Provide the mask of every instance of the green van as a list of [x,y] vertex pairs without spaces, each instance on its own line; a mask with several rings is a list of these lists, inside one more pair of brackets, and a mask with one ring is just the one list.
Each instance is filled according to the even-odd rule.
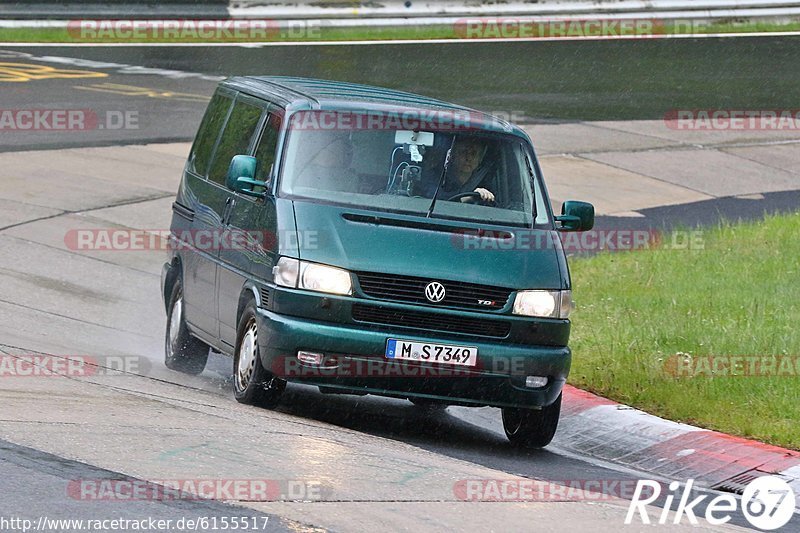
[[501,407],[505,432],[513,445],[545,447],[555,435],[561,407],[561,393],[570,369],[571,280],[558,232],[591,230],[595,211],[589,203],[566,201],[560,216],[554,216],[531,140],[522,129],[493,116],[423,96],[355,84],[281,77],[235,77],[222,82],[211,100],[191,150],[173,208],[170,252],[162,274],[162,292],[167,313],[165,361],[168,368],[197,375],[204,370],[210,348],[233,357],[234,393],[239,402],[275,407],[288,381],[313,384],[325,393],[372,394],[407,399],[423,408],[444,405]]

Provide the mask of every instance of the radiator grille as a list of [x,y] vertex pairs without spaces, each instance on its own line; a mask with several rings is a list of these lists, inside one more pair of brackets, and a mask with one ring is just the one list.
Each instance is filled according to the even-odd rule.
[[354,320],[360,322],[423,330],[499,338],[507,337],[510,331],[510,323],[504,321],[467,317],[458,317],[435,313],[391,309],[359,304],[355,304],[352,311]]
[[[505,307],[513,290],[476,284],[416,277],[359,272],[357,276],[362,292],[366,295],[373,298],[390,301],[396,301],[409,303],[484,310],[499,310]],[[438,281],[445,287],[446,295],[443,301],[434,304],[427,299],[425,293],[426,286],[433,281]]]

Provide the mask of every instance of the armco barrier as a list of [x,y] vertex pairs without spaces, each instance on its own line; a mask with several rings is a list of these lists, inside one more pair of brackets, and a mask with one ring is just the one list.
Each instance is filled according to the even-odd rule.
[[111,17],[146,18],[255,18],[266,17],[274,19],[414,19],[414,23],[421,24],[439,22],[441,18],[472,16],[516,16],[547,17],[599,15],[662,18],[713,18],[738,16],[779,18],[800,16],[800,1],[767,0],[542,0],[535,2],[511,1],[507,2],[454,0],[386,0],[379,3],[371,1],[313,0],[163,0],[92,0],[86,1],[68,0],[64,2],[33,0],[17,0],[0,4],[0,19],[62,19]]

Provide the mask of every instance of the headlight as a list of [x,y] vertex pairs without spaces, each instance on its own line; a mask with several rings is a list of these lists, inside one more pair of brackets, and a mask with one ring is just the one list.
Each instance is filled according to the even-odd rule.
[[556,318],[565,319],[569,318],[573,306],[572,303],[571,291],[521,291],[517,293],[514,305],[514,314],[526,316],[545,318]]
[[300,288],[315,291],[343,295],[349,295],[352,291],[352,283],[350,273],[345,270],[333,267],[317,264],[301,263]]
[[339,268],[282,257],[273,269],[274,282],[278,285],[293,288],[299,288],[319,292],[342,295],[348,295],[352,293],[352,280],[349,272]]

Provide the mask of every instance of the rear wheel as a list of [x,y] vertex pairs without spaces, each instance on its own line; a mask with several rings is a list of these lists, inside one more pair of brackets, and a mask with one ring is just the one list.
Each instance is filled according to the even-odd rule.
[[261,361],[258,340],[258,324],[254,305],[251,301],[245,309],[240,320],[237,332],[237,340],[233,363],[234,369],[234,395],[237,401],[241,403],[273,408],[277,406],[286,385],[285,381],[276,377],[265,369]]
[[181,281],[177,279],[174,285],[169,303],[165,341],[165,366],[172,370],[194,375],[202,373],[206,365],[209,352],[209,346],[191,335],[185,322],[183,297]]
[[519,408],[502,408],[502,417],[505,433],[512,445],[525,448],[541,448],[549,445],[556,433],[560,415],[562,395],[559,395],[558,399],[551,405],[538,410]]

